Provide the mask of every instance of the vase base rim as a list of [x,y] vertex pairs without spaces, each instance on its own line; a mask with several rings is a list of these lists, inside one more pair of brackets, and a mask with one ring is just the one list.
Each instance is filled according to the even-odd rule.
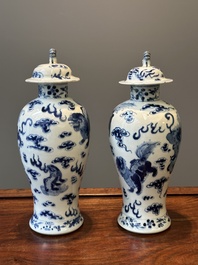
[[119,225],[126,230],[130,231],[131,232],[143,234],[150,234],[159,233],[164,231],[169,228],[171,224],[171,220],[168,214],[163,215],[163,216],[151,219],[137,219],[129,217],[124,214],[120,213],[117,220]]
[[61,222],[59,221],[55,222],[39,220],[34,218],[34,216],[30,219],[29,224],[30,228],[34,231],[41,234],[50,235],[58,235],[67,234],[73,232],[82,226],[84,219],[80,213],[78,216],[73,219],[69,220],[64,220]]

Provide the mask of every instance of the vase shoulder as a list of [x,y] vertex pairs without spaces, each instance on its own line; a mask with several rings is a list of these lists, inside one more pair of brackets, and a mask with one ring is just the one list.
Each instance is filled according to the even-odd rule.
[[122,110],[123,109],[134,109],[144,111],[148,110],[150,108],[155,108],[159,110],[159,113],[161,109],[160,106],[163,106],[162,109],[174,109],[175,111],[175,107],[171,104],[165,101],[160,99],[152,101],[147,102],[138,101],[134,101],[130,99],[119,104],[114,108],[114,112],[118,111],[117,112]]

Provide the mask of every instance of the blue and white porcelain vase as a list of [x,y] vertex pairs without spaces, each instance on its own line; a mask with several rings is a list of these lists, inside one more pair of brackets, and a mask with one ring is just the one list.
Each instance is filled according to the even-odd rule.
[[130,70],[125,81],[120,81],[119,84],[129,85],[131,88],[130,99],[120,104],[114,110],[110,122],[110,143],[122,190],[123,198],[123,204],[121,212],[118,218],[118,222],[121,227],[132,232],[148,234],[153,233],[157,233],[167,229],[171,225],[171,220],[166,209],[166,197],[170,176],[175,164],[178,154],[181,137],[181,126],[179,116],[175,108],[171,105],[165,102],[160,99],[160,84],[171,82],[173,80],[165,78],[162,72],[158,69],[150,65],[150,52],[144,52],[143,65]]
[[42,64],[35,68],[31,77],[25,82],[38,83],[38,89],[39,93],[38,97],[27,104],[21,111],[18,122],[18,144],[22,162],[30,183],[34,201],[34,211],[29,223],[30,227],[35,231],[42,234],[53,235],[63,234],[71,232],[79,228],[83,223],[83,218],[80,212],[79,205],[79,190],[89,151],[89,135],[90,129],[88,116],[84,107],[80,105],[68,96],[68,83],[79,81],[79,78],[73,76],[71,70],[67,65],[57,63],[56,52],[54,49],[50,49],[49,58],[49,64]]

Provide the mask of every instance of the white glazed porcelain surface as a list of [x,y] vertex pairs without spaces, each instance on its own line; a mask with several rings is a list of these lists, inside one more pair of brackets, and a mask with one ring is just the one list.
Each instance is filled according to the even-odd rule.
[[61,63],[57,63],[56,52],[56,50],[52,48],[49,53],[49,63],[47,64],[42,64],[36,67],[33,72],[31,78],[26,79],[26,82],[34,83],[51,84],[61,84],[72,82],[76,82],[80,80],[79,78],[72,75],[72,71],[69,66],[66,65]]
[[49,235],[63,234],[71,232],[79,228],[83,222],[78,203],[80,186],[88,155],[89,151],[89,120],[85,109],[68,96],[68,89],[67,84],[39,84],[39,96],[27,104],[22,110],[19,117],[18,126],[18,144],[22,162],[30,183],[34,201],[34,211],[29,223],[31,228],[36,232]]
[[143,85],[141,86],[131,86],[131,99],[120,104],[114,109],[110,123],[110,140],[111,148],[114,160],[118,173],[123,194],[123,203],[122,210],[118,218],[119,225],[132,232],[143,233],[158,233],[170,227],[171,221],[166,209],[166,197],[170,176],[175,164],[178,153],[181,136],[181,128],[179,116],[175,108],[171,105],[159,99],[159,85]]
[[140,67],[136,67],[130,70],[127,76],[127,79],[119,82],[120,84],[129,85],[155,85],[159,84],[172,82],[173,80],[165,77],[162,71],[154,66],[151,66],[150,63],[150,54],[147,50],[144,54],[144,59],[143,57],[142,64],[144,64]]

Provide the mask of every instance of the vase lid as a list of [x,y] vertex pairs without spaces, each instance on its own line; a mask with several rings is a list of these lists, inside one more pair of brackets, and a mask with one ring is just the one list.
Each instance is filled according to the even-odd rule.
[[31,83],[45,83],[43,84],[51,83],[49,84],[56,83],[61,83],[76,82],[80,80],[79,78],[72,75],[72,72],[70,68],[66,65],[61,63],[57,63],[56,50],[52,48],[49,51],[49,64],[43,64],[39,65],[33,70],[32,77],[24,81]]
[[161,70],[153,66],[151,66],[150,58],[151,56],[150,52],[146,51],[145,50],[144,54],[141,67],[136,67],[130,70],[127,76],[127,79],[119,82],[120,84],[129,85],[138,85],[136,86],[145,85],[151,85],[167,83],[174,81],[171,79],[165,78],[164,75]]

